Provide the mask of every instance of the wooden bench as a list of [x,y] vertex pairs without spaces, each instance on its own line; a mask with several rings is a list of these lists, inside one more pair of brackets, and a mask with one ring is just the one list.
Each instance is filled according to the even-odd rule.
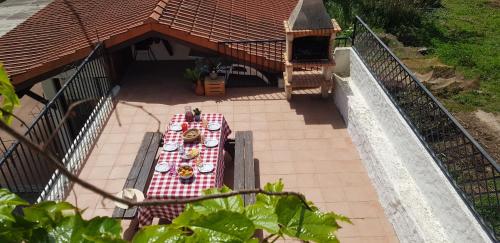
[[[237,131],[235,137],[235,145],[234,168],[234,185],[233,183],[234,190],[251,189],[256,188],[256,184],[255,163],[253,155],[253,135],[251,131]],[[249,205],[255,202],[255,194],[249,194],[247,195],[243,195],[245,205]]]
[[[140,147],[132,168],[128,175],[127,179],[123,188],[134,188],[146,193],[147,186],[151,178],[153,167],[155,164],[155,160],[158,149],[161,145],[162,138],[162,134],[158,132],[147,132],[144,137],[142,143]],[[112,215],[113,218],[127,219],[131,219],[135,217],[137,212],[137,207],[130,208],[126,210],[116,207]]]

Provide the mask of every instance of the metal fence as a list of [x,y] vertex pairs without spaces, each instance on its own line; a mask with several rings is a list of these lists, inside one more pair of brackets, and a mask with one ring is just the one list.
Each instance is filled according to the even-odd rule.
[[[259,40],[218,42],[218,52],[223,58],[220,73],[224,73],[229,85],[237,83],[237,86],[245,86],[245,83],[256,84],[263,80],[267,85],[274,86],[277,84],[277,79],[281,76],[284,69],[284,54],[286,50],[286,39],[277,39],[273,40]],[[351,41],[350,37],[342,37],[336,37],[335,46],[347,47],[351,45]],[[303,68],[301,69],[313,70],[322,69],[320,67]],[[260,80],[252,80],[253,77]]]
[[[100,100],[108,94],[111,88],[111,81],[108,77],[108,71],[105,60],[105,49],[100,43],[92,52],[76,69],[71,77],[60,89],[27,129],[25,136],[37,144],[46,144],[50,137],[54,137],[46,148],[61,160],[68,157],[68,152],[72,150],[72,146],[79,143],[82,138],[79,134],[84,127],[88,120],[92,118],[93,111],[103,104]],[[11,190],[30,202],[35,202],[40,195],[50,190],[49,182],[55,180],[55,170],[48,164],[46,160],[23,144],[16,140],[7,150],[0,159],[0,186]],[[69,107],[76,102],[83,102],[71,111],[71,115],[68,119],[62,120]],[[60,129],[56,128],[61,124]]]
[[226,80],[229,87],[256,86],[273,86],[277,84],[277,77],[284,71],[283,56],[286,47],[286,43],[284,39],[277,39],[275,40],[260,40],[219,42],[217,49],[222,58],[222,66],[218,73],[225,75]]
[[362,20],[358,17],[354,27],[353,48],[360,57],[413,130],[430,153],[439,166],[485,229],[493,239],[500,239],[500,167],[469,134],[442,105],[390,50]]

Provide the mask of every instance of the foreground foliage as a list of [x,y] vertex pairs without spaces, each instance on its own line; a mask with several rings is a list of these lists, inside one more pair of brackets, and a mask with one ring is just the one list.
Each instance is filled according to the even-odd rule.
[[[134,242],[260,242],[255,236],[257,230],[264,230],[270,235],[269,239],[273,240],[285,236],[308,241],[323,242],[338,242],[335,232],[340,228],[337,221],[350,222],[348,218],[337,214],[320,212],[312,203],[305,205],[297,196],[270,196],[258,194],[254,204],[245,206],[241,195],[226,198],[212,199],[186,205],[186,210],[169,225],[159,225],[144,227],[132,238]],[[90,220],[84,220],[81,215],[82,211],[67,202],[55,202],[49,201],[30,206],[27,202],[5,189],[0,189],[0,242],[126,242],[121,237],[121,226],[119,220],[106,217],[97,217]],[[272,192],[281,192],[284,184],[280,181],[273,184],[267,184],[263,189]],[[211,189],[204,191],[205,195],[230,192],[230,188],[224,187],[220,189]],[[18,206],[22,206],[23,216],[12,211]]]
[[15,107],[19,105],[19,99],[16,94],[13,86],[10,81],[7,73],[4,68],[3,64],[0,63],[0,100],[3,102],[0,106],[1,110],[0,111],[0,119],[8,124],[12,123],[12,116],[10,115],[13,111]]

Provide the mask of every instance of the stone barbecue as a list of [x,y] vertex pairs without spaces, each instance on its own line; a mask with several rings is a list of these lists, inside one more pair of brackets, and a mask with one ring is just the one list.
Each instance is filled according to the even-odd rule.
[[285,70],[284,75],[286,97],[290,100],[293,90],[316,88],[320,87],[322,96],[326,97],[333,85],[332,79],[332,75],[335,62],[333,57],[334,43],[336,33],[341,31],[337,22],[329,16],[323,4],[323,0],[299,0],[289,19],[284,21],[286,36]]

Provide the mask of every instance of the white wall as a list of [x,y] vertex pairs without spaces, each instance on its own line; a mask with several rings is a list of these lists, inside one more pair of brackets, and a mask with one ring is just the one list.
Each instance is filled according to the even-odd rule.
[[335,52],[337,67],[336,72],[351,74],[346,78],[336,77],[335,101],[346,123],[354,143],[361,155],[363,162],[376,189],[381,203],[401,242],[491,242],[488,237],[454,189],[429,154],[354,51],[350,48],[337,48]]
[[[153,43],[151,46],[151,50],[153,51],[154,55],[158,61],[165,60],[190,60],[195,59],[189,55],[190,51],[190,47],[181,44],[173,41],[169,41],[170,45],[172,46],[173,54],[171,57],[163,44],[163,39],[158,43]],[[153,60],[148,55],[146,51],[139,51],[137,55],[137,59],[135,60],[142,61],[148,61]],[[134,46],[132,46],[133,54],[135,51]]]

